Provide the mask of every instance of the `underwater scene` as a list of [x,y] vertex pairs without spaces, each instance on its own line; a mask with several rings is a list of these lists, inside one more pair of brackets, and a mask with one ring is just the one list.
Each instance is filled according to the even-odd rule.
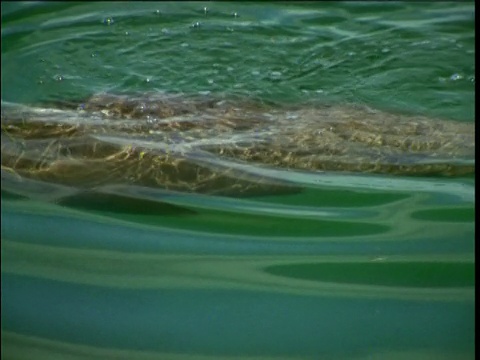
[[2,2],[1,86],[1,356],[6,359],[474,359],[475,343],[475,3],[469,2]]

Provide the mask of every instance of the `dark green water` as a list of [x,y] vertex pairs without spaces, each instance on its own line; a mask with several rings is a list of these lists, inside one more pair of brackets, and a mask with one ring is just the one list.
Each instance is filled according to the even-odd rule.
[[[474,357],[474,178],[421,178],[273,170],[278,178],[295,182],[301,191],[286,195],[241,198],[191,194],[124,186],[110,187],[101,194],[86,197],[76,189],[23,181],[21,188],[12,175],[2,170],[2,357],[9,359],[200,359],[221,358],[394,359],[469,359]],[[193,3],[2,3],[2,101],[30,104],[48,100],[76,100],[98,92],[130,93],[153,92],[220,95],[234,99],[252,98],[295,105],[308,102],[365,104],[377,109],[474,123],[475,65],[474,2],[387,3],[376,2],[260,3],[199,2]]]

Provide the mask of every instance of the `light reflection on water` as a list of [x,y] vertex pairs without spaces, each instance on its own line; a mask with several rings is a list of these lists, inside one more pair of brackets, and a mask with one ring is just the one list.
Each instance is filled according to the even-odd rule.
[[[286,194],[237,198],[191,194],[111,183],[86,193],[78,188],[20,178],[2,168],[1,236],[2,304],[2,357],[17,359],[253,359],[345,359],[472,359],[474,350],[474,194],[474,179],[414,178],[293,171],[256,167],[209,157],[197,159],[212,167],[236,166],[240,172],[277,179],[298,186]],[[201,3],[106,3],[2,4],[2,110],[6,101],[29,104],[44,99],[79,99],[100,91],[221,94],[294,103],[311,99],[327,103],[362,103],[382,109],[474,122],[474,3],[451,4],[377,3],[300,4],[208,3],[206,13]]]
[[[384,203],[368,206],[321,207],[289,205],[286,196],[240,199],[150,191],[140,188],[131,188],[150,200],[177,206],[160,212],[140,215],[111,206],[101,210],[66,202],[62,205],[11,198],[2,200],[2,286],[3,328],[12,353],[20,353],[19,345],[55,348],[54,354],[61,354],[65,346],[78,354],[86,350],[91,357],[104,349],[114,349],[124,356],[159,356],[171,354],[233,355],[308,356],[321,353],[348,358],[369,351],[380,353],[404,349],[443,348],[460,356],[473,340],[474,278],[471,240],[474,236],[473,215],[465,211],[454,221],[438,222],[411,215],[433,208],[427,203],[440,194],[429,192],[383,199]],[[327,235],[321,227],[309,227],[305,236],[288,234],[289,227],[306,220],[327,224],[339,217],[345,230]],[[449,213],[468,208],[463,197],[451,195],[458,205],[450,205]],[[288,223],[283,234],[276,234],[270,227],[276,218]],[[317,267],[299,278],[294,269],[303,264]],[[451,279],[436,277],[443,267],[451,268]],[[230,221],[230,233],[212,223]],[[353,265],[355,273],[334,274]],[[377,277],[386,273],[390,282],[387,286]],[[371,224],[364,235],[357,234],[362,225]],[[305,189],[312,195],[323,187]],[[75,343],[94,347],[83,351]],[[260,228],[253,218],[241,218],[246,215],[258,217]],[[273,206],[279,198],[286,202],[278,207]],[[110,188],[109,196],[120,196]],[[56,341],[55,345],[46,343],[47,339]],[[130,198],[132,207],[137,200]]]

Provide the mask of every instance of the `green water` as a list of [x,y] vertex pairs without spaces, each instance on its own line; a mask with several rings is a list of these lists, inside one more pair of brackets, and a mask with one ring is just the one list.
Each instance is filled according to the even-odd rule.
[[[223,358],[392,359],[469,359],[474,357],[474,178],[403,177],[271,170],[277,177],[294,182],[299,190],[286,195],[240,198],[182,193],[115,185],[88,196],[73,188],[23,180],[21,188],[12,175],[2,171],[2,355],[7,359],[197,359]],[[25,3],[2,2],[2,101],[30,104],[50,100],[78,100],[98,92],[128,93],[157,92],[210,95],[300,105],[309,103],[362,104],[383,110],[474,123],[475,67],[474,2],[395,2],[241,3],[237,2]]]

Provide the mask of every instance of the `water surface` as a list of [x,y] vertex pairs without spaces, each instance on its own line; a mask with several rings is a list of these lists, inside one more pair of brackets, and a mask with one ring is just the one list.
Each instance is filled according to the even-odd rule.
[[[2,169],[2,354],[5,358],[86,359],[280,358],[373,359],[467,359],[474,358],[474,176],[439,177],[384,175],[248,167],[249,171],[295,184],[296,190],[288,193],[261,192],[245,197],[186,192],[109,183],[86,195],[80,188],[23,178]],[[354,104],[394,113],[467,123],[474,123],[475,50],[474,2],[390,3],[367,2],[280,4],[211,2],[173,3],[3,3],[2,8],[2,101],[28,105],[57,101],[76,101],[98,93],[132,94],[153,93],[227,98],[232,101],[249,99],[299,108],[313,103],[340,106]]]

